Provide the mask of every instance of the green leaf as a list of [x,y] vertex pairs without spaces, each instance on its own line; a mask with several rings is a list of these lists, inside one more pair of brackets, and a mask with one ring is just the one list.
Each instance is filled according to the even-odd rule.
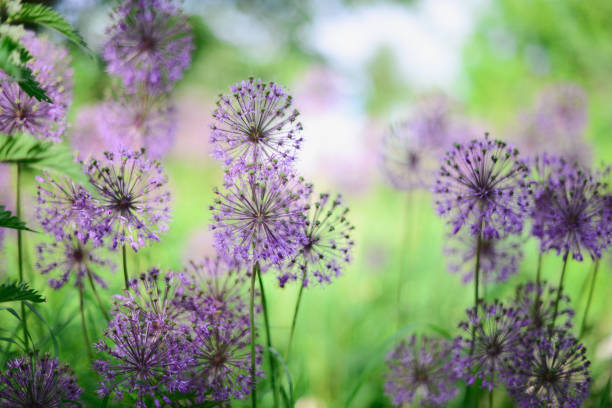
[[21,318],[17,312],[13,309],[9,307],[0,307],[0,311],[3,310],[5,310],[12,314],[15,317],[20,321],[21,321]]
[[7,228],[30,231],[35,232],[26,226],[25,222],[21,221],[17,216],[13,216],[10,211],[6,210],[4,205],[0,205],[0,227]]
[[0,140],[0,162],[9,163],[21,163],[33,169],[44,170],[61,174],[67,176],[75,182],[86,187],[89,185],[89,180],[82,170],[82,165],[74,160],[74,156],[71,150],[65,145],[52,143],[51,141],[39,140],[27,134],[17,134]]
[[54,351],[54,357],[57,358],[59,354],[59,345],[57,339],[54,334],[52,329],[46,321],[38,311],[32,304],[27,301],[24,301],[23,304],[29,308],[41,321],[46,327],[51,337],[53,345]]
[[607,408],[611,406],[612,406],[612,404],[610,400],[610,393],[612,377],[609,377],[609,378],[605,387],[603,391],[602,392],[602,396],[599,407],[602,408]]
[[9,21],[12,24],[22,24],[26,23],[33,24],[38,24],[55,30],[64,35],[67,39],[84,48],[87,49],[87,45],[81,36],[77,32],[64,18],[64,17],[52,9],[42,4],[23,3],[21,9],[16,13],[10,16]]
[[268,350],[281,364],[284,370],[287,381],[289,387],[288,398],[290,407],[293,407],[294,403],[293,390],[293,384],[290,372],[284,360],[277,350],[272,347],[271,346]]
[[34,289],[30,288],[26,282],[16,283],[18,282],[11,283],[7,282],[0,285],[0,303],[16,301],[30,301],[36,303],[41,303],[47,301],[39,292]]
[[[33,75],[32,71],[25,64],[31,57],[27,50],[18,42],[7,36],[0,41],[0,69],[10,76],[12,80],[18,83],[24,92],[40,101],[52,102]],[[17,62],[15,56],[18,56]]]

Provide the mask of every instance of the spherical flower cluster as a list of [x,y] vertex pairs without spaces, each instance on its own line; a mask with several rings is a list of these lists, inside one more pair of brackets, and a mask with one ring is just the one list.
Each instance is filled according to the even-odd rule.
[[387,362],[390,372],[386,376],[385,391],[392,399],[394,406],[406,406],[412,404],[419,405],[423,407],[443,407],[457,394],[458,390],[456,383],[457,378],[453,369],[451,355],[453,347],[449,340],[412,336],[407,341],[403,341],[387,356]]
[[[551,329],[550,325],[555,314],[555,305],[557,294],[557,287],[551,285],[546,282],[542,282],[538,284],[534,282],[528,282],[517,287],[515,296],[512,302],[513,307],[529,318],[529,323],[526,328],[526,332],[529,337],[538,337],[547,336]],[[569,331],[572,327],[572,319],[574,315],[574,311],[569,307],[570,299],[566,294],[562,293],[559,298],[559,303],[557,307],[557,314],[555,318],[556,325],[552,331]]]
[[214,190],[217,197],[210,209],[213,213],[212,220],[216,248],[223,255],[250,263],[259,262],[263,264],[278,264],[295,253],[299,244],[304,238],[303,229],[308,202],[313,187],[291,172],[286,173],[278,169],[261,166],[256,166],[253,170],[242,174],[231,184],[227,185],[224,191]]
[[315,203],[309,209],[307,220],[303,227],[304,237],[299,246],[296,254],[290,258],[285,267],[281,269],[279,277],[280,287],[284,286],[288,280],[300,279],[302,285],[306,287],[313,280],[319,283],[329,283],[334,278],[341,275],[343,264],[350,262],[352,249],[354,242],[351,238],[351,234],[354,228],[347,219],[348,208],[344,207],[341,196],[331,199],[330,194],[324,192]]
[[[498,239],[494,238],[481,238],[479,267],[485,282],[505,282],[511,276],[518,272],[520,262],[523,256],[522,247],[522,241],[519,236],[510,235]],[[451,273],[461,273],[463,283],[469,282],[473,279],[474,269],[478,245],[478,237],[465,232],[448,235],[444,250],[449,259],[448,269]]]
[[602,175],[592,173],[575,164],[569,164],[563,161],[559,161],[555,173],[539,184],[534,195],[534,203],[532,215],[533,221],[532,234],[540,240],[541,251],[555,250],[565,258],[571,253],[572,257],[578,261],[583,261],[583,251],[588,253],[593,259],[600,258],[603,250],[609,245],[609,228],[610,214],[604,194],[606,186],[602,181]]
[[49,280],[49,284],[53,289],[58,289],[65,285],[73,274],[75,278],[75,286],[83,288],[83,279],[89,279],[91,284],[95,281],[102,287],[106,287],[106,284],[102,277],[95,273],[95,268],[107,268],[112,269],[115,265],[108,260],[103,258],[98,254],[99,250],[93,247],[91,243],[84,244],[78,239],[67,235],[61,239],[55,242],[41,244],[36,247],[37,257],[36,267],[40,270],[41,274],[57,273],[59,277],[54,277]]
[[170,194],[165,187],[167,180],[160,162],[148,160],[144,154],[144,149],[139,151],[123,151],[119,153],[105,152],[103,161],[92,159],[89,164],[88,171],[90,181],[99,194],[100,222],[111,237],[111,248],[115,250],[118,246],[129,244],[135,252],[145,245],[147,241],[158,241],[160,233],[165,232],[168,228]]
[[448,218],[455,234],[466,225],[475,236],[480,234],[488,238],[497,238],[506,233],[517,233],[521,231],[530,202],[529,186],[526,180],[529,171],[526,165],[518,159],[518,151],[501,141],[491,139],[487,136],[483,139],[476,139],[464,144],[457,143],[452,149],[447,152],[434,187],[435,201],[439,214]]
[[480,302],[477,308],[467,310],[468,320],[460,323],[459,327],[465,331],[465,336],[457,338],[453,358],[456,369],[461,377],[467,381],[468,385],[474,383],[478,378],[482,381],[481,386],[489,390],[493,389],[512,375],[512,368],[511,359],[518,351],[523,330],[529,323],[528,318],[520,310],[504,306],[499,300],[489,304]]
[[72,84],[72,71],[69,66],[69,59],[66,49],[55,45],[46,39],[27,32],[21,40],[33,58],[26,65],[32,70],[34,77],[45,91],[51,102],[40,101],[24,92],[17,82],[7,81],[7,75],[0,71],[0,132],[10,136],[20,132],[27,132],[38,138],[59,142],[66,128],[66,114],[70,104]]
[[42,407],[50,408],[69,407],[79,407],[83,405],[79,402],[82,389],[77,385],[75,376],[69,367],[46,355],[40,356],[36,352],[29,355],[15,358],[7,363],[7,368],[4,372],[0,372],[0,408],[19,408]]
[[260,164],[280,163],[286,165],[294,161],[303,140],[301,135],[302,125],[297,120],[299,112],[292,108],[292,97],[286,93],[283,87],[272,82],[266,84],[259,79],[250,79],[231,86],[232,95],[221,95],[213,115],[215,121],[211,126],[210,141],[214,148],[213,155],[229,168],[228,175],[234,176],[246,171],[246,167],[255,163]]
[[184,71],[190,65],[193,46],[191,30],[186,17],[179,9],[173,0],[125,0],[114,9],[111,16],[112,24],[107,30],[108,39],[103,49],[103,56],[107,64],[108,72],[121,78],[124,86],[131,92],[142,86],[150,93],[168,92],[182,76]]

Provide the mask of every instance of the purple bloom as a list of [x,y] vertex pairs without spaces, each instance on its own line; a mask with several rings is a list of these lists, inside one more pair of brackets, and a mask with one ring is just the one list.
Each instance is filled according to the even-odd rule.
[[451,353],[453,348],[452,342],[444,339],[429,338],[424,336],[418,339],[414,334],[406,341],[402,341],[389,355],[386,360],[390,371],[386,376],[385,391],[392,399],[393,404],[398,407],[414,404],[424,407],[437,406],[445,406],[456,395],[458,390],[456,384],[457,378],[452,367]]
[[78,407],[83,406],[79,401],[82,390],[77,384],[75,376],[69,367],[46,355],[39,357],[37,353],[33,353],[27,356],[15,358],[7,363],[7,369],[0,376],[0,407],[7,408],[19,408],[42,407],[49,408],[68,407]]
[[352,249],[354,242],[351,238],[351,234],[354,228],[346,217],[349,210],[343,205],[341,195],[331,200],[329,194],[323,193],[315,203],[310,207],[307,220],[304,226],[304,237],[296,254],[290,258],[285,267],[281,269],[281,274],[279,278],[280,286],[284,287],[287,281],[300,279],[303,286],[307,287],[312,279],[320,283],[330,283],[331,279],[340,275],[342,271],[343,264],[350,262]]
[[37,255],[36,267],[42,274],[57,273],[58,277],[49,278],[49,284],[53,289],[58,289],[68,282],[72,273],[75,277],[75,286],[82,287],[84,284],[83,279],[90,279],[92,284],[95,280],[100,286],[105,288],[106,284],[102,278],[94,272],[94,268],[114,268],[114,264],[108,260],[104,259],[98,255],[99,249],[93,248],[91,244],[83,244],[81,240],[74,238],[69,234],[56,242],[39,244],[36,249]]
[[[481,242],[480,257],[480,270],[483,275],[485,282],[503,282],[518,272],[520,262],[523,256],[522,247],[522,239],[515,235],[508,235],[501,238],[483,238]],[[444,251],[445,255],[450,259],[448,267],[451,272],[461,274],[463,283],[469,282],[473,279],[478,237],[465,232],[448,235]]]
[[[523,314],[529,317],[529,323],[526,327],[526,334],[534,339],[543,335],[548,335],[553,318],[557,293],[557,287],[550,285],[546,282],[541,282],[539,286],[534,282],[528,282],[517,287],[515,296],[513,302],[513,306]],[[572,319],[574,315],[574,311],[569,307],[570,303],[570,299],[566,294],[562,293],[559,299],[555,330],[566,331],[572,329]]]
[[490,304],[479,302],[478,312],[473,308],[467,310],[468,320],[460,323],[459,327],[465,331],[465,335],[456,339],[456,348],[453,358],[460,375],[470,385],[478,379],[482,380],[481,388],[493,389],[502,381],[509,377],[511,372],[510,360],[516,353],[519,347],[523,329],[529,322],[528,318],[518,309],[505,307],[502,303],[496,301]]
[[111,248],[115,249],[119,246],[129,243],[134,251],[146,245],[146,241],[159,241],[159,233],[165,232],[168,228],[170,194],[165,187],[167,180],[160,162],[148,160],[144,154],[144,149],[139,151],[123,151],[119,153],[105,152],[103,161],[91,160],[88,169],[91,183],[96,189],[100,196],[101,222],[112,237]]
[[515,374],[512,379],[508,381],[507,388],[515,403],[522,408],[558,407],[575,408],[581,407],[584,401],[588,396],[592,380],[589,371],[590,364],[586,356],[586,348],[568,333],[558,332],[551,337],[543,336],[535,340],[524,338],[522,350],[515,357],[513,362]]
[[258,79],[250,79],[231,86],[232,95],[221,95],[213,115],[215,122],[211,126],[210,141],[214,147],[213,156],[231,168],[229,173],[232,177],[254,163],[275,163],[288,164],[296,160],[296,151],[300,149],[303,139],[301,135],[302,125],[297,120],[299,112],[291,108],[292,98],[281,86],[271,82],[267,84]]
[[293,173],[287,173],[259,165],[254,169],[244,173],[237,178],[233,184],[227,185],[224,191],[214,190],[217,197],[210,209],[213,213],[211,226],[214,231],[215,245],[220,254],[249,263],[257,262],[278,264],[295,253],[303,239],[303,230],[308,200],[313,188]]
[[112,17],[112,24],[107,30],[108,39],[103,50],[103,56],[108,65],[108,72],[121,78],[125,87],[131,92],[139,88],[155,93],[170,91],[175,82],[182,78],[184,70],[190,65],[193,46],[191,31],[187,18],[173,0],[125,0],[113,10]]
[[565,258],[571,253],[573,258],[579,261],[583,260],[583,251],[587,252],[593,259],[600,258],[603,250],[609,245],[608,228],[610,215],[606,205],[607,201],[604,195],[606,185],[602,181],[602,175],[591,173],[575,164],[571,165],[561,161],[553,174],[539,184],[534,195],[533,218],[532,234],[540,239],[541,252],[553,249]]
[[547,117],[552,123],[557,134],[558,133],[567,132],[569,136],[575,137],[582,135],[586,127],[588,118],[587,109],[587,96],[585,92],[579,85],[570,83],[564,83],[555,85],[544,90],[538,97],[536,108],[543,117]]
[[481,234],[485,237],[497,238],[504,233],[517,233],[521,232],[529,201],[528,187],[526,180],[528,173],[528,167],[518,159],[518,151],[505,143],[485,137],[484,139],[476,139],[464,144],[457,143],[446,155],[434,187],[437,210],[440,215],[449,218],[449,223],[453,225],[453,234],[457,232],[467,225],[473,235]]
[[176,121],[174,108],[168,105],[168,101],[166,95],[152,95],[145,92],[140,92],[133,95],[122,95],[118,101],[109,101],[101,106],[99,128],[102,137],[112,151],[146,149],[148,158],[161,159],[169,150],[173,144],[176,131]]
[[29,32],[21,39],[33,58],[26,64],[32,71],[35,78],[46,92],[52,102],[39,101],[25,93],[16,82],[8,81],[6,75],[0,71],[0,132],[10,136],[18,132],[27,132],[38,138],[59,142],[66,128],[66,113],[70,104],[72,84],[72,71],[69,66],[69,58],[66,50],[33,33]]
[[76,152],[77,159],[83,161],[91,156],[100,157],[104,151],[109,150],[109,146],[102,136],[100,128],[103,123],[102,113],[103,104],[97,104],[78,108],[76,115],[74,125],[71,130],[70,144]]

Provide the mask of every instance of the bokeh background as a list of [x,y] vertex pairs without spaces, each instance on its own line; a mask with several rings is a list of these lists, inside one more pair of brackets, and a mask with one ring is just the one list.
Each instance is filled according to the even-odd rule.
[[[340,192],[350,208],[356,244],[354,260],[342,276],[328,286],[309,288],[304,295],[289,367],[299,408],[386,407],[391,405],[383,390],[384,357],[396,341],[410,332],[457,334],[457,325],[472,302],[472,287],[462,285],[460,276],[449,274],[442,246],[447,228],[435,214],[429,192],[396,192],[384,178],[376,154],[382,136],[391,124],[408,116],[422,95],[447,94],[455,112],[475,124],[475,129],[502,138],[511,137],[521,129],[520,112],[533,105],[537,94],[551,84],[571,82],[582,86],[588,98],[588,124],[583,136],[593,151],[593,164],[612,162],[612,2],[605,0],[529,0],[424,0],[402,1],[330,0],[186,0],[183,7],[191,16],[196,42],[192,65],[174,93],[179,128],[175,146],[165,160],[174,199],[172,226],[163,240],[129,259],[131,271],[153,265],[179,270],[189,260],[213,254],[208,226],[213,187],[223,178],[216,162],[209,156],[208,127],[218,92],[226,92],[230,85],[251,75],[287,85],[302,116],[305,142],[297,168],[320,191]],[[46,279],[31,272],[27,279],[46,294],[49,302],[38,308],[58,340],[60,358],[73,364],[86,390],[87,406],[96,406],[93,390],[97,379],[88,369],[80,332],[76,291],[67,286],[55,293],[46,284]],[[596,397],[612,373],[612,299],[609,295],[610,269],[607,257],[603,261],[595,290],[591,321],[595,323],[585,338],[595,380],[593,388]],[[76,48],[71,50],[76,82],[71,117],[104,99],[109,80],[99,59],[92,59]],[[76,25],[92,49],[99,51],[112,2],[65,0],[50,3]],[[297,287],[277,288],[273,273],[266,277],[274,348],[285,351]],[[566,283],[579,324],[583,313],[592,262],[570,262]],[[509,296],[518,282],[534,278],[538,243],[527,239],[520,273],[506,283],[486,286],[488,298]],[[2,250],[4,274],[15,277],[15,244],[9,233]],[[556,283],[562,263],[553,253],[545,256],[543,277]],[[93,305],[88,312],[92,333],[101,333],[105,321]],[[34,266],[33,246],[41,237],[27,234],[27,264]],[[23,201],[31,208],[36,196],[32,176]],[[118,272],[105,294],[108,299],[123,286]],[[37,335],[46,349],[53,350],[53,340],[42,327]],[[494,403],[501,407],[510,404],[499,395]],[[600,406],[594,397],[586,406]],[[461,406],[461,395],[452,406]],[[1,194],[11,200],[9,190]],[[5,315],[1,321],[12,324]]]

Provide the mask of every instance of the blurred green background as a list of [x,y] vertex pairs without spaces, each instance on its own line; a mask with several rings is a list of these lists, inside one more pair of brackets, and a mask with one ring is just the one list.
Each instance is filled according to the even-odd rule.
[[[208,223],[213,189],[223,178],[216,162],[208,156],[208,124],[218,92],[225,92],[230,85],[251,75],[287,85],[301,114],[306,143],[298,168],[319,189],[342,193],[350,209],[356,243],[354,261],[330,286],[310,288],[305,292],[289,366],[299,408],[386,407],[391,405],[383,390],[384,359],[394,342],[410,332],[437,334],[431,324],[453,335],[472,299],[472,286],[462,286],[460,276],[449,274],[442,249],[446,226],[434,213],[430,195],[426,192],[408,193],[393,190],[382,178],[375,151],[388,124],[405,116],[419,94],[442,90],[463,106],[462,113],[478,121],[494,135],[503,135],[516,126],[516,116],[546,85],[569,81],[582,85],[588,96],[589,123],[586,138],[592,144],[596,163],[612,161],[612,3],[607,0],[518,0],[438,0],[375,2],[363,0],[307,1],[196,1],[184,1],[184,7],[192,16],[196,45],[193,64],[174,94],[179,118],[177,144],[165,161],[174,200],[172,226],[161,242],[129,258],[131,271],[156,264],[166,269],[181,269],[188,259],[197,259],[212,253]],[[86,406],[97,406],[93,391],[97,378],[89,370],[82,344],[77,292],[69,285],[54,293],[31,267],[26,274],[34,287],[42,290],[49,300],[38,308],[58,339],[60,358],[73,364],[86,391]],[[594,295],[591,319],[595,323],[584,339],[593,365],[593,398],[585,406],[599,406],[600,394],[612,372],[612,299],[609,295],[610,269],[607,257],[603,260]],[[72,119],[82,107],[103,100],[109,81],[100,62],[72,49],[75,84]],[[99,49],[111,2],[65,0],[53,4],[76,25],[94,49]],[[284,354],[297,287],[277,288],[273,272],[265,276],[271,314],[273,346]],[[570,262],[566,284],[576,312],[576,326],[581,322],[592,262]],[[510,296],[516,284],[535,277],[537,242],[527,240],[520,273],[506,283],[487,287],[487,298]],[[16,278],[15,241],[8,233],[2,253],[6,276]],[[557,282],[562,263],[553,253],[544,257],[544,278]],[[101,333],[105,322],[92,300],[88,312],[92,337]],[[113,274],[105,294],[108,304],[123,284],[120,273]],[[43,349],[54,350],[47,331],[41,326],[36,336]],[[41,236],[28,234],[27,266],[34,267],[33,246]],[[31,207],[35,199],[32,174],[24,197]],[[497,393],[496,406],[506,406],[510,403]],[[2,314],[2,325],[12,326],[14,320]],[[399,309],[397,295],[400,278],[402,282]],[[450,406],[462,406],[461,395]],[[119,263],[119,253],[109,254]]]

